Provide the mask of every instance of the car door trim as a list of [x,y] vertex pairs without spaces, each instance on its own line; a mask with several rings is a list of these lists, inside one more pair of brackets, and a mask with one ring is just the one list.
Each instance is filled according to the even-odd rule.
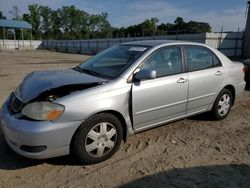
[[134,114],[137,115],[153,111],[158,110],[165,108],[171,107],[177,105],[188,102],[188,100],[182,100],[184,101],[180,101],[175,103],[170,104],[157,107],[148,109],[146,110],[140,111]]
[[168,123],[173,122],[177,120],[180,120],[194,115],[202,113],[207,111],[207,109],[203,108],[205,109],[202,109],[198,111],[187,114],[174,118],[173,118],[163,121],[155,123],[142,127],[135,129],[135,131],[136,133],[142,131],[155,127]]
[[204,95],[197,97],[192,98],[187,100],[189,102],[190,102],[204,98],[212,96],[216,96],[218,94],[216,93],[212,93],[210,94]]

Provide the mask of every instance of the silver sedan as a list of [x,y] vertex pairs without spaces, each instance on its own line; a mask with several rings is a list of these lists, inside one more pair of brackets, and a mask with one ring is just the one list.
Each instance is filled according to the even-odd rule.
[[140,41],[121,44],[110,48],[100,53],[74,68],[65,70],[35,71],[26,76],[23,81],[9,97],[1,109],[0,114],[1,129],[9,146],[18,153],[26,157],[38,159],[47,158],[71,154],[82,163],[89,164],[101,162],[111,157],[117,150],[122,140],[126,140],[127,136],[138,132],[194,115],[210,111],[212,116],[218,120],[224,119],[228,114],[238,94],[242,93],[245,87],[243,64],[231,61],[220,52],[205,45],[197,43],[172,41],[156,40],[152,41]]

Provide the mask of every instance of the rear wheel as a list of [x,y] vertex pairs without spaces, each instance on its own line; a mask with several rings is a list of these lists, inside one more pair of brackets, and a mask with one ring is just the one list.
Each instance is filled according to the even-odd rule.
[[220,120],[226,118],[228,114],[229,113],[232,106],[233,100],[233,96],[231,91],[225,88],[224,88],[219,94],[215,101],[212,111],[212,113],[213,115],[216,120]]
[[121,142],[122,138],[122,126],[118,118],[111,114],[104,113],[100,114],[97,114],[93,116],[84,123],[77,131],[73,139],[72,144],[72,153],[76,158],[79,161],[85,164],[91,164],[101,162],[111,157],[117,150]]

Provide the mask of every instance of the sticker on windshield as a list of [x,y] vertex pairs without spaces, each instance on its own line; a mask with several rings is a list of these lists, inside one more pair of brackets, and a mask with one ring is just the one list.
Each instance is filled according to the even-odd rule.
[[138,51],[142,52],[146,50],[148,48],[142,47],[132,47],[128,50],[131,51]]

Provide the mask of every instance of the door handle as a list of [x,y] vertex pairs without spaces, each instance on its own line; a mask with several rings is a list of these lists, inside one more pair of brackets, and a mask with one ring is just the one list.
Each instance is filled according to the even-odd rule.
[[219,70],[214,74],[218,76],[223,74],[222,73],[220,70]]
[[180,79],[176,82],[179,83],[183,83],[187,82],[187,79],[183,78],[178,78]]

